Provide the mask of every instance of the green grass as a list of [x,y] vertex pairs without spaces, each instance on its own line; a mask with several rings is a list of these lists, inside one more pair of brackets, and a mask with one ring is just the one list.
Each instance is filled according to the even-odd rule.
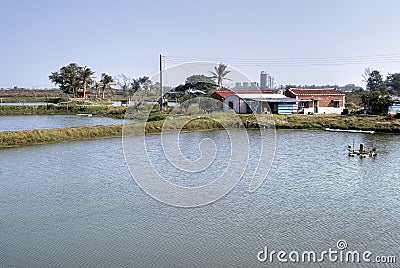
[[282,129],[314,129],[321,130],[325,128],[343,129],[360,130],[373,130],[377,132],[388,133],[400,133],[400,120],[390,119],[383,116],[372,117],[356,116],[328,115],[275,115],[276,127]]
[[[154,134],[161,133],[161,131],[169,132],[184,131],[195,131],[204,130],[221,129],[223,126],[216,121],[200,117],[181,116],[173,119],[170,124],[163,125],[165,121],[161,120],[157,121],[144,122],[126,125],[122,125],[79,127],[36,130],[12,131],[0,132],[0,148],[14,147],[30,145],[34,145],[51,143],[72,141],[113,137],[121,137],[124,130],[124,135],[131,135]],[[229,124],[229,119],[226,125],[234,127],[234,124]]]
[[[155,113],[152,121],[138,123],[126,125],[98,126],[65,128],[42,130],[8,131],[4,132],[0,132],[0,148],[50,143],[71,141],[112,137],[121,137],[124,131],[124,135],[132,135],[155,134],[163,132],[191,131],[212,130],[227,128],[236,128],[240,127],[241,123],[247,120],[256,121],[255,115],[239,115],[223,113],[213,113],[207,116],[195,115],[177,115],[169,117],[168,120],[163,120],[165,116],[160,113]],[[400,120],[393,119],[389,119],[385,117],[365,117],[333,115],[274,115],[276,129],[299,129],[322,130],[326,128],[372,130],[377,132],[388,133],[400,133]],[[271,125],[272,115],[257,115],[257,119],[262,123]],[[111,109],[106,112],[111,113],[116,110]]]
[[71,141],[80,140],[101,138],[121,136],[122,132],[122,125],[114,125],[110,126],[103,126],[83,127],[65,128],[53,129],[35,130],[13,131],[0,132],[0,148],[42,144]]

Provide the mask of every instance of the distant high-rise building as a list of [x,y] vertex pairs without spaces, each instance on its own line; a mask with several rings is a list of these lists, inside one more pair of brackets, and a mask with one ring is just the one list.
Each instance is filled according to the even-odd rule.
[[242,82],[236,82],[235,85],[235,89],[242,89]]
[[250,89],[253,89],[254,90],[259,88],[259,86],[258,82],[251,82],[250,85]]
[[274,77],[272,76],[268,73],[264,71],[261,71],[260,78],[260,89],[273,89],[274,87]]
[[235,86],[234,89],[249,90],[255,90],[259,89],[259,84],[258,82],[254,82],[245,81],[241,82],[235,82]]

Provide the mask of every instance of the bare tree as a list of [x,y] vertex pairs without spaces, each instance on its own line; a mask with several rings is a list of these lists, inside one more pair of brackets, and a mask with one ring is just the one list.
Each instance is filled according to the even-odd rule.
[[366,88],[366,90],[370,90],[368,88],[368,80],[370,77],[372,72],[370,68],[369,67],[365,69],[363,74],[362,75],[363,80],[362,81],[366,83],[367,83]]
[[121,75],[117,75],[116,79],[115,79],[118,86],[120,86],[124,92],[124,96],[127,97],[130,86],[132,82],[132,79],[129,77],[123,74],[119,74]]

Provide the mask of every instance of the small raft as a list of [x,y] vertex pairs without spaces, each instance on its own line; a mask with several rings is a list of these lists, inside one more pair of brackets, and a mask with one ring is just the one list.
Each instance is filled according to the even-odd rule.
[[336,132],[342,132],[357,133],[361,133],[374,134],[375,132],[376,131],[363,130],[359,130],[343,129],[337,129],[325,128],[325,131]]
[[352,157],[359,156],[360,158],[373,157],[377,156],[377,149],[378,148],[374,147],[370,150],[365,150],[364,144],[362,143],[361,142],[359,150],[354,150],[354,144],[352,148],[352,146],[348,146],[348,156]]

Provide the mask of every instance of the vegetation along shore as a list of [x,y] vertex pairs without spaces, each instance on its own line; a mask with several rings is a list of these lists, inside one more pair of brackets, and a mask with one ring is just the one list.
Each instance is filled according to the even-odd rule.
[[[400,122],[383,116],[370,117],[360,116],[320,115],[274,115],[275,125],[276,129],[290,129],[321,130],[328,128],[364,130],[372,130],[382,133],[400,133]],[[15,147],[22,146],[82,140],[95,139],[111,137],[122,137],[123,125],[112,125],[110,126],[99,126],[50,129],[0,132],[0,148]],[[183,131],[191,131],[212,130],[223,129],[222,124],[231,128],[236,128],[240,126],[236,121],[219,113],[216,113],[214,120],[203,117],[193,119],[184,125]],[[169,132],[180,130],[180,125],[184,122],[188,121],[189,116],[180,116],[175,118],[167,127],[163,126],[164,120],[158,120],[146,122],[146,134],[156,134],[161,132],[161,130]],[[129,134],[134,135],[142,134],[143,126],[144,123],[137,123],[128,125]],[[240,115],[242,122],[256,120],[250,115]],[[260,116],[261,120],[270,118],[270,116]]]
[[[126,118],[126,114],[130,115],[127,119],[133,119],[136,121],[124,128],[123,125],[59,128],[60,129],[24,130],[24,131],[0,131],[0,148],[122,136],[122,133],[130,135],[142,135],[145,128],[146,134],[154,134],[162,132],[216,130],[222,128],[237,128],[245,125],[247,127],[276,127],[278,129],[324,130],[325,128],[375,131],[376,133],[400,133],[400,112],[389,113],[389,106],[394,111],[393,104],[400,102],[400,73],[389,74],[385,81],[379,71],[366,69],[365,74],[366,90],[353,88],[351,92],[337,94],[337,90],[327,86],[323,88],[308,88],[294,85],[281,86],[280,90],[269,88],[262,98],[266,101],[260,104],[258,98],[248,100],[254,107],[247,106],[246,113],[240,110],[241,99],[238,97],[228,99],[235,92],[223,87],[224,80],[231,80],[227,76],[231,71],[227,69],[227,66],[221,63],[209,72],[213,75],[194,74],[185,79],[185,82],[173,88],[163,86],[161,82],[150,81],[149,77],[145,76],[134,79],[122,74],[114,78],[103,72],[95,82],[94,72],[86,66],[80,66],[74,62],[53,72],[48,77],[59,89],[52,90],[26,90],[15,87],[12,89],[0,89],[0,116],[11,116],[11,115],[89,114],[94,116],[112,117],[118,119]],[[237,114],[227,113],[220,102],[225,101]],[[47,103],[45,105],[24,105],[23,101],[41,101]],[[275,114],[264,114],[263,103],[270,101],[272,105],[267,112]],[[129,108],[125,106],[110,106],[119,99],[120,105],[132,104]],[[304,92],[312,91],[319,96],[309,96]],[[247,112],[247,109],[257,111],[257,116]],[[294,99],[305,93],[306,99]],[[277,99],[271,96],[283,95]],[[238,110],[235,110],[234,103],[237,103]],[[326,102],[325,95],[330,95]],[[16,102],[7,106],[8,102]],[[284,88],[286,95],[282,94]]]

